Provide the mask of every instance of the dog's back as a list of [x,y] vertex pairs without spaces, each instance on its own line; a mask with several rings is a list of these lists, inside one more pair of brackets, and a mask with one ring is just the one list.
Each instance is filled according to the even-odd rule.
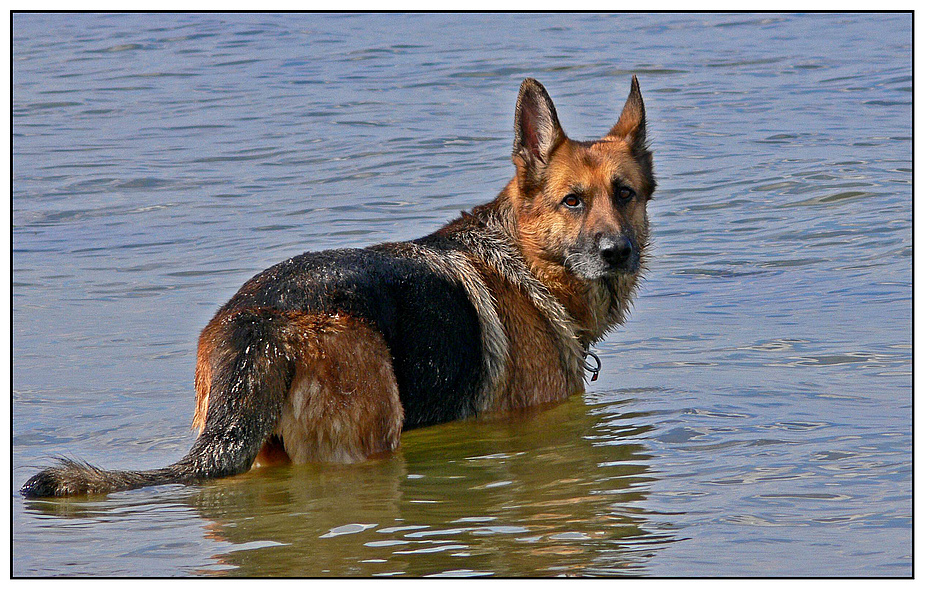
[[[479,385],[482,377],[479,317],[463,285],[455,275],[456,269],[446,253],[460,251],[446,239],[432,237],[412,243],[384,244],[366,249],[340,250],[302,254],[256,275],[218,312],[205,331],[200,344],[199,369],[214,375],[214,368],[228,352],[225,347],[252,345],[251,338],[228,329],[257,309],[272,322],[278,317],[287,328],[273,340],[280,348],[290,342],[297,357],[300,346],[310,345],[295,340],[314,337],[318,331],[341,331],[342,337],[358,346],[371,333],[388,348],[389,356],[383,363],[392,365],[401,396],[404,429],[457,419],[475,414],[478,408]],[[361,362],[352,355],[340,367],[347,378],[356,377],[355,363]],[[200,403],[196,424],[206,425],[209,403]],[[210,380],[200,379],[199,397],[209,398]]]

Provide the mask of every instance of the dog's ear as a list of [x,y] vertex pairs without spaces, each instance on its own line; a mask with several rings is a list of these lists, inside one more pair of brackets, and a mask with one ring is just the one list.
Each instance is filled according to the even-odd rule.
[[645,109],[636,75],[632,77],[631,90],[618,121],[610,131],[607,136],[624,139],[635,152],[642,152],[646,150],[646,130]]
[[515,110],[515,138],[513,150],[513,158],[516,164],[530,171],[538,171],[548,163],[550,155],[566,136],[560,126],[554,105],[544,87],[537,81],[528,77],[522,82]]

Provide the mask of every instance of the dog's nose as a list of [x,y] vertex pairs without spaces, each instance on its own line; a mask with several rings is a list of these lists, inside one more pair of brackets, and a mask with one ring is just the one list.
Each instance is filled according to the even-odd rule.
[[606,238],[601,241],[601,245],[600,253],[605,262],[614,267],[622,266],[629,260],[633,252],[633,245],[629,238],[622,236],[614,238]]

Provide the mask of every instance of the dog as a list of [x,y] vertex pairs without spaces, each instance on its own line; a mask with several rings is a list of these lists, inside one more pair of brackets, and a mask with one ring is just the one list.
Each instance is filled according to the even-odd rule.
[[434,233],[418,240],[302,254],[269,268],[247,281],[206,326],[199,337],[195,383],[197,402],[193,424],[200,432],[189,452],[172,466],[146,471],[107,471],[68,458],[30,478],[20,490],[27,497],[97,494],[158,484],[193,483],[239,474],[256,466],[280,462],[360,462],[396,450],[402,430],[559,401],[584,390],[584,360],[591,345],[624,321],[646,263],[649,229],[646,207],[656,186],[646,134],[645,109],[636,76],[617,123],[598,141],[573,141],[565,135],[547,90],[534,79],[523,80],[515,107],[514,176],[493,201],[473,208]]

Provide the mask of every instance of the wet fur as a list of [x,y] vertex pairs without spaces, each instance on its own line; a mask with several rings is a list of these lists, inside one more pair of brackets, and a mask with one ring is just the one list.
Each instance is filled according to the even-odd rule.
[[478,415],[557,401],[583,390],[583,356],[588,347],[624,320],[646,261],[648,227],[645,206],[655,188],[651,155],[646,144],[645,112],[636,77],[618,122],[603,139],[592,142],[572,142],[561,128],[553,103],[541,84],[529,78],[522,84],[515,113],[514,177],[493,202],[474,208],[431,235],[414,241],[299,255],[270,268],[249,280],[206,326],[199,339],[195,384],[197,402],[193,425],[201,431],[188,454],[172,465],[151,471],[108,471],[67,459],[31,478],[21,490],[28,497],[102,493],[164,483],[191,483],[240,473],[260,464],[284,461],[356,462],[396,449],[402,430]]

